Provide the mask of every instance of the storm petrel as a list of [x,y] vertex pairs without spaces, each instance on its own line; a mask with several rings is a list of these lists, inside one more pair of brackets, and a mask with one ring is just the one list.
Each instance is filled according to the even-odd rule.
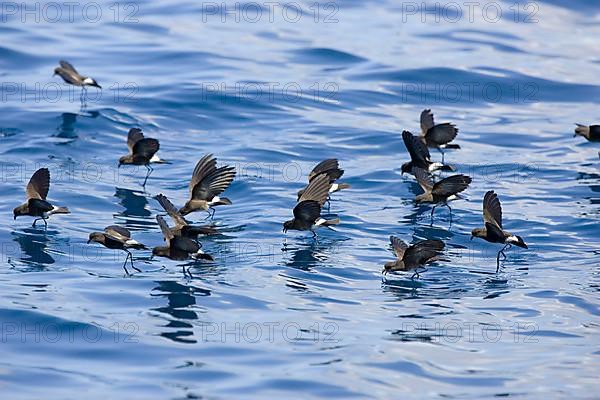
[[219,233],[215,228],[208,226],[204,226],[190,225],[168,198],[162,194],[158,194],[155,198],[175,223],[174,227],[170,228],[174,235],[175,236],[183,236],[192,239],[197,239],[198,235],[209,235]]
[[128,276],[129,272],[126,267],[128,259],[130,260],[132,268],[140,273],[142,271],[133,265],[133,257],[129,249],[147,249],[144,245],[131,238],[131,234],[129,230],[123,227],[112,225],[105,228],[103,232],[91,232],[87,243],[96,242],[101,244],[108,249],[116,249],[123,250],[128,253],[123,266],[123,268]]
[[17,207],[13,211],[14,220],[19,216],[25,215],[37,217],[33,222],[32,226],[35,227],[37,221],[42,219],[47,229],[47,224],[46,220],[53,214],[68,214],[71,212],[65,207],[60,207],[54,206],[46,200],[50,185],[50,174],[48,168],[39,168],[32,176],[26,188],[27,202]]
[[506,260],[505,250],[513,245],[527,249],[528,247],[521,237],[502,229],[502,210],[500,202],[494,191],[489,191],[485,193],[483,201],[483,212],[484,228],[476,228],[471,231],[471,241],[474,237],[478,237],[492,243],[500,243],[506,245],[497,253],[497,273],[499,269],[499,261],[501,253]]
[[160,159],[156,154],[159,149],[159,140],[152,138],[145,138],[140,128],[131,128],[128,133],[127,144],[130,154],[120,157],[119,162],[119,167],[122,165],[135,165],[139,166],[144,165],[147,169],[147,173],[142,186],[145,186],[148,178],[154,169],[149,165],[152,163],[158,163],[162,164],[167,162]]
[[[444,243],[440,240],[426,240],[420,241],[410,246],[400,239],[394,236],[390,236],[390,240],[392,248],[397,258],[395,261],[385,263],[382,273],[386,274],[390,272],[401,271],[407,271],[418,268],[428,263],[435,261],[440,252],[444,249]],[[415,272],[413,276],[418,276],[418,272]]]
[[429,150],[423,141],[408,131],[402,131],[402,137],[405,145],[411,157],[411,161],[403,164],[401,169],[403,173],[413,173],[413,167],[421,168],[429,172],[432,172],[437,170],[448,171],[455,171],[452,166],[441,163],[431,161]]
[[424,170],[420,168],[413,168],[413,172],[419,184],[424,191],[424,193],[417,195],[415,199],[416,203],[434,203],[431,213],[432,218],[436,207],[441,204],[445,205],[450,211],[450,217],[452,209],[447,202],[460,198],[459,193],[465,190],[472,181],[470,177],[460,174],[447,177],[433,184],[431,176]]
[[67,61],[62,60],[59,62],[60,66],[54,69],[54,75],[58,75],[67,83],[75,86],[82,87],[80,98],[81,104],[85,103],[85,95],[87,91],[87,87],[90,86],[102,89],[102,88],[93,78],[80,75],[74,67]]
[[294,218],[283,223],[283,230],[284,234],[288,230],[299,230],[301,231],[308,230],[312,232],[314,238],[318,237],[314,230],[322,226],[327,227],[341,223],[339,218],[331,219],[327,220],[321,217],[321,209],[328,197],[330,186],[330,178],[326,173],[322,173],[312,180],[306,188],[293,210]]
[[422,111],[420,118],[421,130],[421,140],[429,147],[438,149],[442,154],[442,164],[444,161],[444,153],[443,149],[460,149],[459,145],[449,143],[457,137],[458,130],[453,123],[445,123],[435,124],[433,114],[429,108]]
[[[344,170],[339,168],[339,163],[337,159],[333,158],[334,159],[327,159],[321,162],[314,167],[308,177],[309,183],[316,177],[324,172],[329,178],[331,187],[330,185],[329,193],[332,193],[349,188],[351,186],[346,183],[335,183],[344,174]],[[306,189],[301,189],[303,190],[298,191],[297,197],[298,201],[304,192]]]
[[229,187],[236,174],[235,167],[228,166],[216,167],[217,159],[211,154],[207,154],[199,160],[193,172],[189,186],[190,198],[179,211],[181,215],[186,215],[192,212],[199,211],[207,211],[210,217],[214,216],[215,211],[214,206],[221,205],[230,205],[233,203],[227,198],[218,196]]

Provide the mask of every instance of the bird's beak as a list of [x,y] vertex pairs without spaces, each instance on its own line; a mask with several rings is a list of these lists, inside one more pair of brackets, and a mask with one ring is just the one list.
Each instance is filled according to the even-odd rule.
[[387,270],[384,268],[382,271],[383,276],[384,275],[387,275]]
[[470,240],[472,241],[474,237],[475,236],[471,235]]
[[87,242],[87,244],[90,244],[91,243],[91,239],[90,238]]
[[17,219],[17,215],[16,215],[13,216],[15,221]]
[[100,89],[102,89],[102,87],[97,83],[93,83],[95,84],[90,85],[96,87]]
[[577,136],[577,133],[576,133],[572,136],[575,137]]

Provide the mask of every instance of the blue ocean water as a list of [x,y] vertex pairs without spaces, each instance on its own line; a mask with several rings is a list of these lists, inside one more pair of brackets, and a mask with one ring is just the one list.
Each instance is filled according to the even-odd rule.
[[[268,3],[165,1],[58,3],[2,3],[0,65],[2,108],[0,115],[2,268],[0,272],[0,390],[7,399],[142,398],[377,398],[592,397],[598,386],[600,235],[600,146],[573,136],[574,123],[599,123],[598,43],[600,6],[594,1],[487,2],[479,4],[370,1]],[[144,271],[128,277],[121,270],[125,255],[86,242],[89,233],[115,223],[129,228],[136,239],[152,247],[163,242],[154,216],[163,211],[152,196],[164,192],[177,206],[185,203],[190,175],[197,160],[208,151],[237,169],[237,178],[226,193],[234,205],[218,208],[214,220],[223,233],[201,240],[216,262],[192,266],[193,280],[183,276],[180,262],[151,258],[148,251],[135,252],[135,264]],[[460,150],[446,153],[446,161],[474,179],[464,200],[453,204],[452,223],[445,208],[438,209],[432,225],[428,208],[412,202],[419,186],[399,168],[409,158],[400,135],[403,129],[419,132],[419,113],[431,107],[438,122],[452,121],[458,126]],[[338,157],[351,189],[333,195],[330,212],[343,220],[336,231],[321,231],[318,243],[307,234],[281,231],[312,166],[329,157]],[[432,265],[416,279],[402,274],[381,279],[382,264],[394,258],[388,245],[391,233],[409,242],[432,237],[446,241],[445,259]],[[497,246],[469,238],[471,229],[482,225],[481,198],[493,188],[503,204],[505,228],[523,237],[531,248],[510,250],[506,261],[496,275]],[[72,214],[51,217],[48,229],[32,228],[30,218],[12,219],[12,209],[24,200],[24,187],[32,173],[43,165],[51,170],[50,201],[70,207]],[[118,157],[126,153],[126,132],[135,125],[161,141],[160,156],[172,163],[158,166],[143,189],[144,168],[117,167]],[[78,91],[51,74],[62,58],[102,84],[102,92],[91,88],[82,108]]]

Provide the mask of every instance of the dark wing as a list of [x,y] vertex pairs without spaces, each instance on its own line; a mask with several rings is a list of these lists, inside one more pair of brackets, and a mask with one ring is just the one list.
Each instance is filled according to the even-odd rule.
[[170,244],[171,248],[171,251],[179,251],[187,253],[196,253],[200,248],[198,244],[193,240],[183,236],[177,236],[172,239]]
[[423,240],[418,242],[413,245],[413,247],[420,249],[426,248],[429,249],[437,251],[441,251],[443,250],[445,246],[444,242],[440,240],[435,239],[433,240]]
[[430,157],[429,151],[427,147],[422,140],[418,138],[408,131],[403,131],[402,136],[404,143],[410,155],[411,159],[413,163],[429,161]]
[[50,184],[50,174],[48,168],[40,168],[33,174],[26,188],[27,199],[38,199],[45,200],[47,196],[49,190]]
[[413,167],[412,172],[414,175],[417,181],[421,187],[425,192],[431,192],[434,185],[434,184],[431,177],[428,172],[421,168],[415,167]]
[[485,193],[483,201],[483,214],[484,222],[488,222],[494,224],[502,230],[502,211],[500,202],[497,196],[494,191],[489,191]]
[[72,64],[66,61],[62,60],[58,62],[62,68],[68,71],[73,73],[78,74],[77,70],[74,68]]
[[168,245],[170,245],[171,240],[174,236],[172,232],[163,218],[159,215],[158,216],[157,214],[156,219],[163,234],[163,236]]
[[140,156],[150,160],[159,149],[160,146],[158,140],[151,138],[144,138],[139,140],[135,143],[133,147],[132,152],[134,156]]
[[408,247],[408,246],[405,242],[398,238],[394,236],[390,236],[390,242],[395,254],[399,260],[402,260],[406,251]]
[[130,239],[131,237],[130,231],[126,228],[114,225],[113,225],[106,227],[104,230],[105,234],[109,236],[114,239],[123,243]]
[[134,153],[134,145],[139,141],[144,138],[144,136],[141,129],[137,128],[131,128],[128,133],[127,142],[127,143],[130,153]]
[[466,175],[458,174],[445,178],[438,182],[433,185],[432,194],[439,196],[447,197],[461,192],[465,190],[468,186],[471,183],[472,179]]
[[425,136],[428,142],[432,142],[438,145],[446,144],[454,140],[458,133],[458,129],[453,124],[449,123],[443,123],[434,126],[428,130]]
[[171,201],[165,196],[163,194],[159,194],[154,198],[160,203],[163,208],[173,220],[178,228],[180,228],[187,225],[187,222],[184,218],[178,211]]
[[216,169],[216,163],[217,161],[212,154],[207,154],[200,159],[196,165],[194,170],[192,176],[189,187],[190,192],[190,196],[193,197],[194,189],[198,183],[199,184],[202,181],[211,173]]
[[433,114],[430,109],[426,109],[422,111],[420,118],[421,130],[423,135],[425,135],[429,129],[433,127],[434,125],[434,119]]
[[309,200],[316,201],[321,207],[325,202],[329,195],[329,190],[331,186],[328,175],[326,173],[322,173],[310,181],[303,193],[300,197],[299,202],[307,201]]
[[223,166],[214,170],[197,184],[195,186],[192,192],[192,198],[196,199],[209,201],[220,194],[229,187],[236,174],[235,167],[227,166]]
[[498,242],[503,243],[505,239],[505,236],[502,230],[496,224],[489,222],[485,222],[485,225],[489,241],[494,242]]
[[302,221],[313,223],[320,217],[321,207],[318,202],[311,200],[307,200],[299,203],[294,207],[293,212],[295,218]]
[[28,201],[28,205],[29,209],[36,209],[43,212],[48,212],[52,210],[53,208],[52,204],[51,204],[45,200],[39,199],[29,199]]
[[406,251],[403,259],[404,263],[407,268],[413,268],[425,264],[431,260],[438,255],[439,251],[434,248],[427,247],[421,246],[410,246]]
[[326,159],[315,166],[309,175],[309,182],[317,176],[322,173],[326,173],[329,177],[330,181],[332,182],[338,179],[343,175],[344,171],[339,168],[339,164],[337,159]]

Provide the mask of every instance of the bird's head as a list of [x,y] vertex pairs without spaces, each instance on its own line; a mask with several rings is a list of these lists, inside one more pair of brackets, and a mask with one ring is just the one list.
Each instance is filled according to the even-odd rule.
[[471,240],[475,237],[484,237],[486,236],[486,232],[485,229],[481,228],[476,228],[472,230],[471,235]]
[[402,174],[406,173],[410,173],[412,169],[411,163],[409,162],[402,164],[401,170]]
[[89,234],[89,237],[87,243],[95,242],[102,243],[104,238],[104,237],[103,233],[99,232],[93,232]]
[[287,233],[287,231],[293,227],[294,220],[290,220],[283,223],[283,233]]
[[17,217],[23,215],[27,215],[28,211],[28,209],[27,204],[24,204],[14,208],[13,213],[14,220],[16,220]]

